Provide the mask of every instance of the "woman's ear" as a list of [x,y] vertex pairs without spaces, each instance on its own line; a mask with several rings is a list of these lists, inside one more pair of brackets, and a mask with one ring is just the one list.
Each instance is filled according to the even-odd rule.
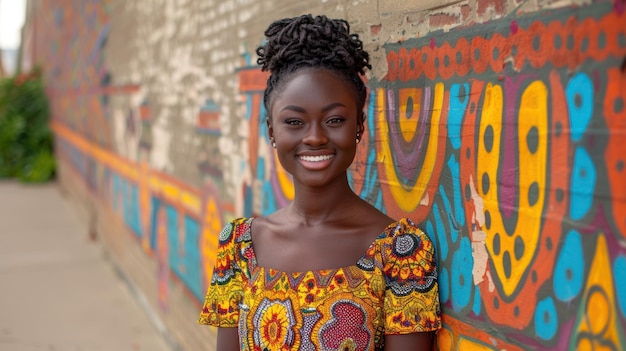
[[364,135],[365,129],[365,124],[366,114],[364,113],[363,112],[359,118],[358,117],[357,129],[357,133],[360,135]]
[[273,128],[272,123],[270,118],[269,117],[265,119],[267,127],[268,134],[269,140],[273,142],[274,138],[273,132]]

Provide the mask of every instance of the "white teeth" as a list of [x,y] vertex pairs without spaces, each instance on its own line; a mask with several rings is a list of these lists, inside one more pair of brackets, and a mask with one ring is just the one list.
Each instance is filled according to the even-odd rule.
[[300,159],[304,160],[302,161],[313,162],[318,162],[331,159],[334,156],[332,155],[324,155],[320,156],[300,156]]

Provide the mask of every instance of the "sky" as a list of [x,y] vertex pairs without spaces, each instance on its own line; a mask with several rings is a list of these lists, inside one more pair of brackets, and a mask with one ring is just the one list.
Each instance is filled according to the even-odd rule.
[[0,0],[0,49],[18,49],[20,42],[20,34],[21,28],[24,22],[26,0]]

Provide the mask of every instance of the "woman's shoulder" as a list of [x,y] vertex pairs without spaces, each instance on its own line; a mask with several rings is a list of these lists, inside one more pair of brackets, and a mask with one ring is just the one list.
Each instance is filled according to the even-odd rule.
[[424,291],[429,290],[437,276],[435,248],[433,243],[425,232],[418,227],[410,218],[401,218],[389,227],[383,242],[381,249],[383,268],[383,272],[387,280],[387,284],[397,293],[401,295],[408,285],[413,286],[420,291]]
[[251,224],[254,219],[253,217],[239,217],[232,220],[225,225],[222,229],[219,235],[219,242],[223,243],[231,241],[239,241],[249,233]]
[[384,230],[380,235],[378,239],[385,241],[393,240],[400,236],[406,235],[410,235],[418,237],[424,237],[428,240],[428,236],[414,221],[407,217],[404,217],[393,221],[386,226]]
[[395,221],[388,226],[386,232],[386,237],[393,238],[402,235],[414,235],[420,237],[424,237],[429,238],[426,234],[414,221],[407,217],[403,217]]
[[276,232],[288,226],[288,222],[285,218],[284,214],[286,209],[282,208],[267,215],[260,216],[256,216],[251,218],[244,218],[238,219],[244,227],[249,228],[253,226],[254,229],[248,231],[253,232],[255,237],[266,236],[266,234]]
[[380,245],[390,251],[402,256],[410,254],[420,256],[425,256],[429,258],[434,254],[434,245],[429,236],[414,222],[409,218],[402,218],[395,221],[388,226],[383,234],[379,237]]

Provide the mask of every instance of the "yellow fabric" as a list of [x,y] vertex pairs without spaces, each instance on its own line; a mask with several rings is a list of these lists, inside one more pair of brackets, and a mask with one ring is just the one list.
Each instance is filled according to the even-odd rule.
[[427,236],[408,219],[402,219],[392,224],[378,237],[355,265],[344,268],[296,273],[286,273],[257,266],[249,229],[254,218],[240,218],[228,224],[220,233],[217,260],[198,323],[222,327],[239,327],[241,350],[383,350],[385,334],[401,334],[438,330],[441,326],[436,266],[433,245]]

